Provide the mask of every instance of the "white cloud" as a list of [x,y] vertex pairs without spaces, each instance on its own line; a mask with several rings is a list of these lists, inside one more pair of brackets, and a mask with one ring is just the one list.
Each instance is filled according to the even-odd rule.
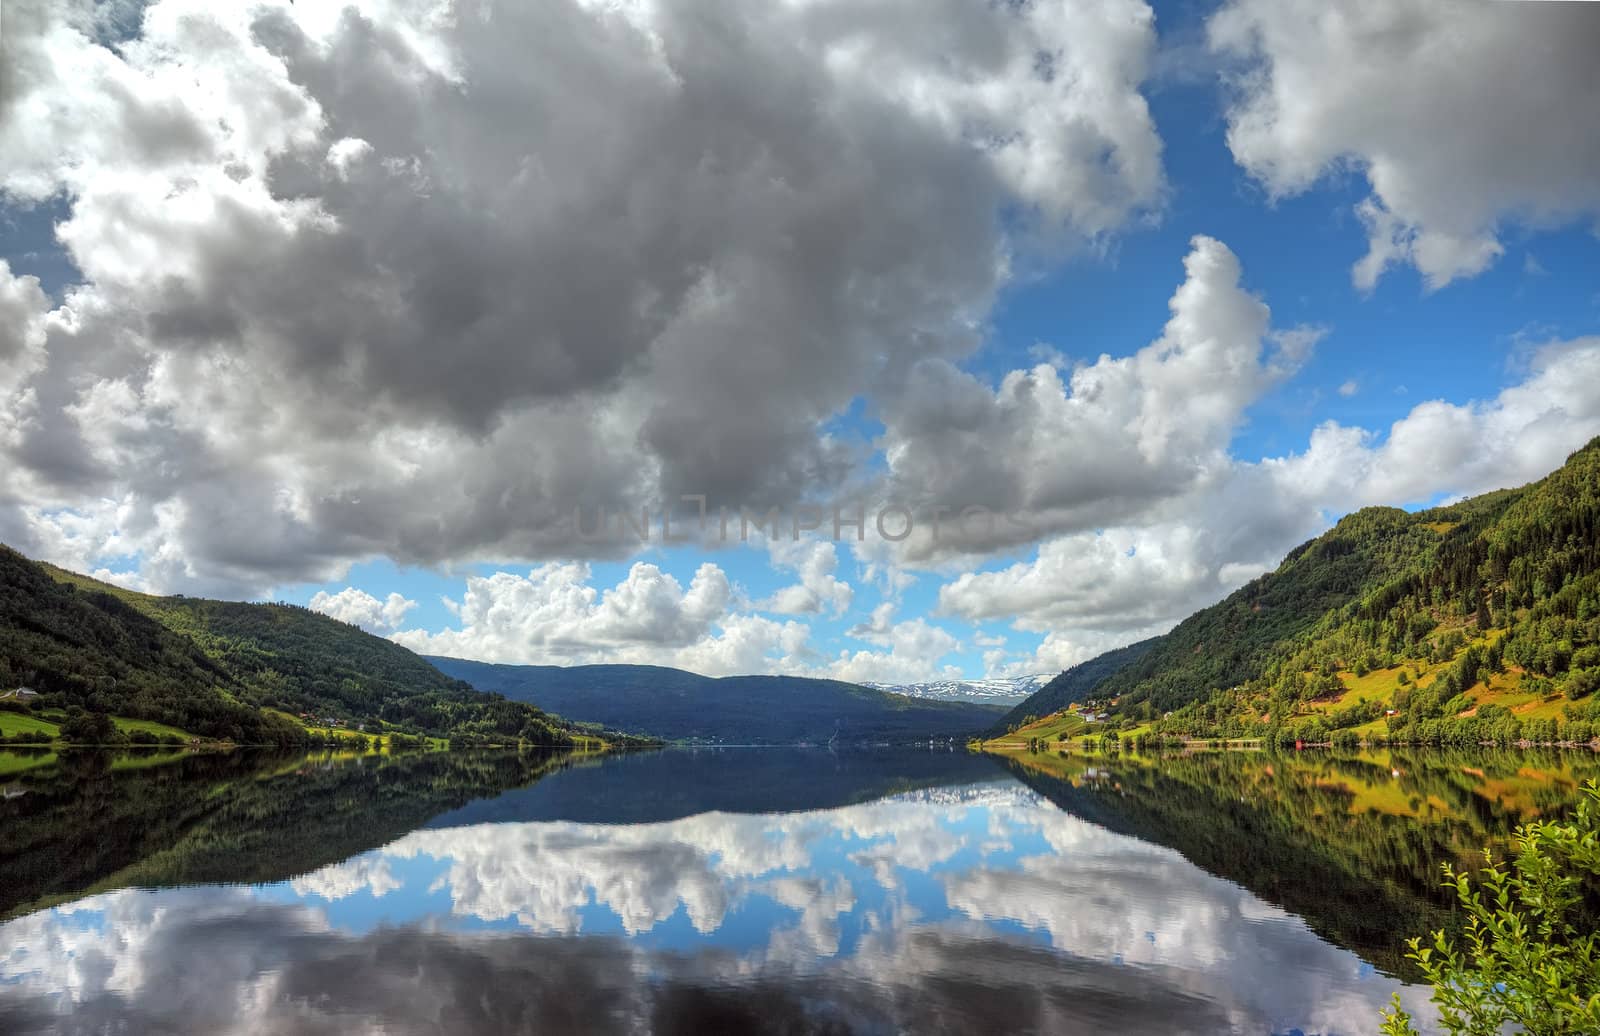
[[1344,382],[1338,387],[1338,394],[1343,397],[1348,398],[1353,397],[1359,393],[1360,389],[1359,383],[1356,380],[1352,379]]
[[787,671],[799,668],[809,655],[807,627],[797,622],[780,623],[755,614],[733,610],[735,592],[724,571],[712,562],[701,563],[687,589],[654,564],[636,562],[621,583],[602,591],[592,585],[588,565],[552,562],[522,575],[506,572],[468,578],[465,595],[454,610],[458,626],[438,632],[413,629],[396,633],[392,639],[418,652],[518,664],[581,664],[607,662],[669,665],[712,676]]
[[828,609],[836,617],[848,609],[853,599],[854,589],[850,584],[835,576],[838,560],[835,545],[830,541],[817,539],[785,540],[782,536],[768,541],[768,551],[773,564],[797,572],[801,582],[780,589],[761,605],[762,609],[785,614],[816,614]]
[[[897,553],[919,561],[1035,541],[1055,533],[1089,530],[1142,517],[1226,473],[1231,461],[1227,448],[1248,407],[1297,370],[1321,333],[1313,329],[1272,330],[1267,305],[1243,288],[1239,261],[1221,241],[1197,236],[1184,260],[1186,277],[1170,300],[1171,316],[1160,337],[1129,357],[1104,356],[1073,369],[1067,379],[1051,364],[1008,373],[993,392],[974,376],[940,360],[919,364],[905,392],[886,403],[884,450],[895,498],[944,505],[952,510],[937,534],[926,521]],[[986,507],[995,517],[960,520],[960,507]],[[1015,512],[1022,521],[998,517]]]
[[959,667],[941,664],[946,657],[960,648],[959,640],[947,631],[931,624],[921,617],[899,622],[894,621],[895,604],[886,602],[875,608],[869,621],[849,629],[849,636],[875,645],[884,650],[843,651],[827,668],[828,675],[851,682],[866,683],[904,684],[939,678],[959,679],[963,675]]
[[[25,381],[43,364],[46,338],[46,316],[50,305],[36,277],[14,275],[8,262],[0,258],[0,399],[11,399]],[[0,444],[16,434],[13,415],[0,413]]]
[[371,633],[384,634],[399,630],[409,614],[418,604],[393,591],[383,601],[355,587],[348,587],[334,595],[321,590],[309,600],[309,608],[344,622],[359,626]]
[[1041,545],[1032,561],[989,572],[967,573],[940,588],[940,610],[973,621],[1018,617],[1018,627],[1042,633],[1065,626],[1113,631],[1143,631],[1162,624],[1175,612],[1184,612],[1196,601],[1210,601],[1219,591],[1214,564],[1207,564],[1206,532],[1177,524],[1165,528],[1117,529],[1059,537]]
[[1365,0],[1329,5],[1310,0],[1231,0],[1208,23],[1211,47],[1240,62],[1229,112],[1228,143],[1237,161],[1277,196],[1296,194],[1345,167],[1364,175],[1372,192],[1356,209],[1369,234],[1369,252],[1353,268],[1356,285],[1370,290],[1389,265],[1410,262],[1433,288],[1483,271],[1503,253],[1502,232],[1512,222],[1548,227],[1600,215],[1600,81],[1593,75],[1594,41],[1600,34],[1600,10],[1589,4],[1460,4],[1442,0]]
[[1600,396],[1592,388],[1600,382],[1600,336],[1545,344],[1532,354],[1526,377],[1490,399],[1457,404],[1435,399],[1416,406],[1381,438],[1368,430],[1327,421],[1315,429],[1304,453],[1262,462],[1278,489],[1341,511],[1367,505],[1424,502],[1441,495],[1468,495],[1532,482],[1559,466],[1570,452],[1600,433]]

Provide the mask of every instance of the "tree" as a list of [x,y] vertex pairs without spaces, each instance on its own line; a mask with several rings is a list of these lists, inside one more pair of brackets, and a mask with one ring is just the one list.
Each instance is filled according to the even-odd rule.
[[1585,669],[1575,669],[1569,672],[1563,683],[1563,692],[1568,700],[1576,700],[1593,692],[1596,688],[1600,688],[1600,668],[1587,668]]
[[126,739],[117,728],[109,716],[103,713],[92,713],[74,709],[60,726],[60,735],[67,743],[86,745],[107,745],[120,743]]
[[[1452,887],[1467,916],[1463,938],[1459,942],[1438,930],[1429,948],[1412,938],[1410,955],[1434,987],[1432,1000],[1439,1010],[1441,1026],[1453,1036],[1474,1036],[1509,1031],[1541,1035],[1600,1033],[1600,934],[1586,910],[1585,899],[1600,889],[1600,785],[1590,782],[1576,814],[1570,821],[1537,821],[1518,827],[1510,869],[1496,863],[1485,849],[1486,866],[1477,881],[1445,864],[1446,887]],[[1397,995],[1381,1029],[1388,1036],[1415,1036],[1416,1032]]]

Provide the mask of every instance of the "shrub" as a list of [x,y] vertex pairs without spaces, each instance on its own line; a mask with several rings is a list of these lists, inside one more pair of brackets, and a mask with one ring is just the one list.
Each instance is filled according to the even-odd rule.
[[[1428,948],[1412,938],[1410,954],[1434,988],[1432,996],[1444,1031],[1454,1036],[1511,1031],[1558,1034],[1600,1032],[1600,933],[1585,912],[1585,898],[1600,882],[1600,786],[1590,782],[1575,817],[1568,821],[1537,821],[1518,827],[1511,866],[1496,865],[1488,849],[1484,853],[1487,866],[1477,881],[1445,864],[1446,887],[1452,887],[1467,917],[1464,938],[1459,943],[1440,929]],[[1416,1032],[1397,995],[1381,1029],[1388,1036],[1415,1036]]]
[[1570,700],[1576,700],[1591,693],[1600,687],[1600,668],[1573,669],[1564,679],[1562,690],[1566,698]]
[[107,745],[124,743],[126,739],[107,714],[73,710],[59,728],[61,737],[69,743],[89,745]]

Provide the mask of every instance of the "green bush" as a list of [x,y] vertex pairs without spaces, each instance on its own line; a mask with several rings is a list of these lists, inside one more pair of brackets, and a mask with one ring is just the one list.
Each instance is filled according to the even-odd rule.
[[[1511,866],[1497,865],[1485,849],[1486,867],[1476,879],[1445,864],[1446,886],[1453,888],[1466,917],[1465,933],[1459,941],[1438,930],[1428,948],[1413,938],[1410,955],[1430,982],[1443,1029],[1452,1036],[1475,1036],[1506,1031],[1542,1034],[1600,1033],[1600,937],[1585,901],[1600,891],[1600,787],[1591,781],[1575,816],[1569,821],[1537,821],[1518,827]],[[1397,995],[1381,1029],[1388,1036],[1415,1036],[1416,1032]]]
[[74,709],[60,726],[60,736],[70,744],[91,745],[109,745],[126,743],[127,738],[115,725],[110,716],[104,713],[90,712]]
[[1563,681],[1563,693],[1568,700],[1576,700],[1591,693],[1600,687],[1600,668],[1586,668],[1572,670]]

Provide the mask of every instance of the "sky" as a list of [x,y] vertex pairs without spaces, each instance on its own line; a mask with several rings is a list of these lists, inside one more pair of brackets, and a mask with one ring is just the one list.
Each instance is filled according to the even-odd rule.
[[208,4],[9,0],[0,53],[0,540],[32,556],[150,592],[298,602],[428,653],[519,663],[647,662],[716,675],[775,672],[887,683],[1046,674],[1171,627],[1363,505],[1420,506],[1540,478],[1600,431],[1600,5],[1263,0],[985,4],[962,0],[597,0]]

